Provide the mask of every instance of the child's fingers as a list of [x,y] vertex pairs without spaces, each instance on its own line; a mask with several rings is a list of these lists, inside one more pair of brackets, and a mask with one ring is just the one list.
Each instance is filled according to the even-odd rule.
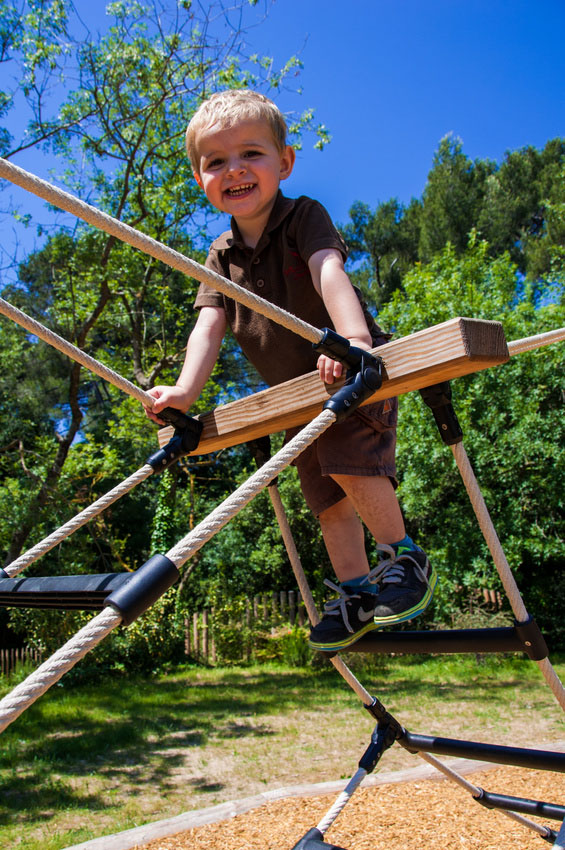
[[320,377],[325,383],[333,383],[335,379],[340,377],[342,373],[342,364],[324,355],[321,355],[317,362],[317,366]]

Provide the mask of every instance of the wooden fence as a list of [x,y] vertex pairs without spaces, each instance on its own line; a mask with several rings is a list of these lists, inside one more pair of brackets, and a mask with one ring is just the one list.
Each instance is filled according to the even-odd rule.
[[0,649],[0,675],[7,675],[13,671],[17,665],[26,662],[31,661],[34,665],[38,665],[42,659],[41,654],[38,650],[27,647],[19,647],[17,648],[7,648]]
[[[287,624],[291,626],[297,624],[301,626],[306,624],[308,619],[300,591],[274,591],[270,594],[259,595],[245,601],[245,610],[239,619],[232,624],[243,627],[272,628]],[[208,662],[215,663],[217,659],[216,647],[211,625],[214,620],[215,612],[213,608],[193,614],[191,618],[185,618],[185,655]]]

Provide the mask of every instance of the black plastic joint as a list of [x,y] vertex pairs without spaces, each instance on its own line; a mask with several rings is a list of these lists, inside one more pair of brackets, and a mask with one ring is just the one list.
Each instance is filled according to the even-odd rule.
[[384,723],[379,722],[372,733],[370,744],[359,761],[358,766],[369,774],[374,770],[385,750],[389,748],[393,744],[396,739],[396,724]]
[[203,423],[199,420],[171,407],[168,407],[159,412],[158,416],[164,421],[171,425],[175,428],[175,435],[180,435],[183,439],[183,444],[185,452],[193,451],[197,448],[203,428]]
[[322,328],[323,336],[319,342],[312,344],[314,351],[319,354],[323,354],[345,365],[350,366],[356,365],[349,360],[351,350],[358,351],[355,347],[352,347],[348,339],[338,334],[334,331],[328,328]]
[[[177,421],[181,424],[175,425],[175,433],[168,443],[149,457],[146,462],[157,472],[162,472],[167,469],[180,458],[196,449],[198,445],[203,428],[203,424],[200,420],[193,418],[174,410],[174,414],[179,414],[182,419]],[[160,412],[159,416],[168,411],[172,411],[172,408],[166,408],[165,411]]]
[[530,659],[538,661],[547,658],[549,653],[545,639],[538,626],[531,615],[526,622],[520,623],[515,621],[514,625],[515,631],[523,645],[524,651]]
[[175,564],[163,554],[156,554],[130,575],[131,579],[109,595],[105,601],[105,605],[113,608],[121,615],[124,625],[129,626],[172,586],[181,577]]
[[323,841],[323,833],[316,827],[309,830],[294,846],[291,850],[345,850],[345,848],[339,847],[337,845],[329,844]]
[[462,441],[463,437],[463,433],[451,401],[452,394],[449,381],[445,382],[421,389],[420,393],[426,405],[431,409],[443,442],[447,445],[453,445]]
[[187,453],[184,449],[181,435],[174,435],[168,443],[149,457],[145,463],[151,465],[155,472],[159,473],[167,469],[180,458]]
[[360,364],[357,371],[350,370],[346,381],[343,386],[334,393],[323,405],[323,409],[330,409],[335,413],[337,422],[341,422],[355,410],[382,385],[382,361],[370,353],[361,349],[356,349],[361,353]]
[[5,579],[3,578],[9,579],[10,577],[8,573],[2,568],[0,568],[0,579]]

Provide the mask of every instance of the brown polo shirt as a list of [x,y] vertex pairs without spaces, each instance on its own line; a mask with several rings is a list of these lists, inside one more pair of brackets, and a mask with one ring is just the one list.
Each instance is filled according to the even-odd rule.
[[[236,222],[232,219],[231,228],[212,243],[206,263],[207,267],[318,328],[334,327],[322,299],[315,290],[308,267],[308,260],[318,250],[336,248],[345,259],[348,249],[323,206],[317,202],[304,196],[294,199],[285,198],[280,191],[263,234],[254,249],[247,247],[240,236]],[[244,354],[255,367],[267,384],[274,385],[316,369],[317,356],[310,342],[263,316],[202,283],[195,301],[195,308],[210,306],[224,308],[228,323]],[[377,326],[360,298],[375,346],[387,338]]]

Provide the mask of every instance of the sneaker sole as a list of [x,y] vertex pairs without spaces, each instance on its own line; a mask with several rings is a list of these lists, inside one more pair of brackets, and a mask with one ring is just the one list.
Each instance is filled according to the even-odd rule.
[[318,643],[309,641],[309,646],[314,649],[320,651],[329,651],[334,652],[346,648],[351,645],[368,632],[380,628],[380,625],[371,620],[367,625],[357,632],[346,636],[348,637],[332,643]]
[[429,579],[428,588],[425,594],[419,602],[411,608],[397,614],[390,615],[386,617],[374,617],[375,628],[381,628],[392,625],[412,619],[423,613],[429,605],[432,599],[438,579],[436,570],[432,567]]

